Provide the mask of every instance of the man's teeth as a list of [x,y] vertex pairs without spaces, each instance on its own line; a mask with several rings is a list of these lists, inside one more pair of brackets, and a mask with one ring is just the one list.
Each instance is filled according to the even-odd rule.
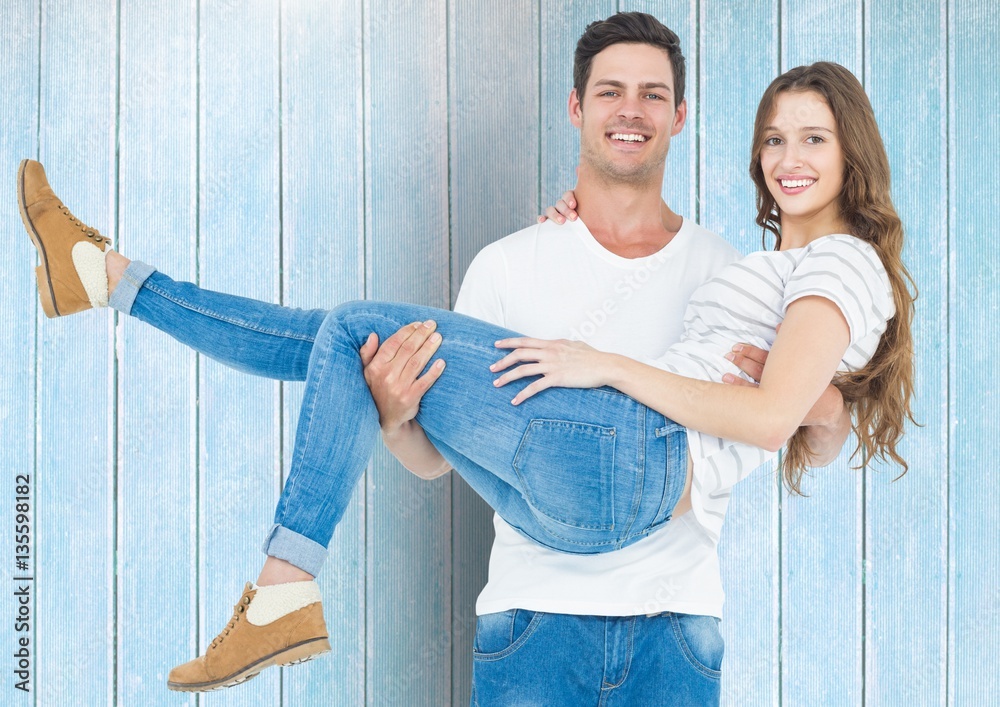
[[636,134],[632,134],[616,133],[611,135],[612,139],[635,142],[646,142],[646,137],[642,135]]
[[798,180],[781,180],[782,187],[789,188],[804,187],[812,184],[816,180],[810,179],[802,179]]

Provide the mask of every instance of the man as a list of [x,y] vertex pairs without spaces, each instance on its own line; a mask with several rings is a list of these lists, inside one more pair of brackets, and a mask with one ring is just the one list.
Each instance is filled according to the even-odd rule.
[[[684,97],[684,60],[676,35],[652,17],[641,13],[620,13],[589,26],[577,45],[569,107],[570,122],[580,131],[579,220],[560,226],[550,222],[530,227],[486,247],[469,266],[455,310],[535,337],[582,339],[594,347],[638,358],[655,358],[679,337],[684,309],[691,292],[739,254],[717,236],[676,214],[660,199],[670,138],[682,131],[688,109]],[[723,646],[718,626],[723,600],[715,538],[679,505],[667,527],[636,544],[616,552],[587,556],[557,553],[527,540],[497,516],[488,583],[477,601],[473,702],[483,706],[522,703],[553,705],[718,704]],[[376,340],[362,350],[368,382],[379,408],[385,444],[413,473],[431,479],[449,468],[413,420],[422,394],[435,382],[436,372],[417,377],[436,349],[425,330],[408,328],[389,338],[376,354]],[[810,438],[818,464],[835,458],[850,428],[840,396],[832,387],[810,415]],[[759,379],[759,364],[736,356],[745,371]]]

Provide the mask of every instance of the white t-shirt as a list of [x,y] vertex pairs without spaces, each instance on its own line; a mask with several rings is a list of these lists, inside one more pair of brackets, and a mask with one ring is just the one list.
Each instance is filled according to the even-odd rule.
[[[756,252],[730,265],[694,292],[685,315],[683,338],[653,364],[684,376],[721,383],[724,373],[742,374],[724,355],[737,342],[745,342],[769,351],[775,338],[775,326],[784,319],[789,304],[805,296],[821,296],[834,302],[843,314],[850,331],[850,343],[838,369],[842,372],[861,370],[872,357],[889,320],[895,312],[891,286],[881,260],[871,245],[851,235],[837,234],[821,237],[804,247],[790,250]],[[774,457],[776,453],[688,429],[688,442],[694,466],[691,496],[693,514],[714,544],[718,542],[732,487],[753,470]]]
[[[687,220],[670,243],[654,255],[627,260],[601,247],[580,220],[560,226],[550,222],[530,227],[487,246],[476,256],[467,273],[454,310],[536,337],[580,339],[599,349],[653,362],[681,337],[685,306],[693,291],[740,255],[718,236]],[[627,616],[672,611],[721,617],[723,595],[716,548],[690,512],[642,540],[618,551],[593,555],[573,555],[550,550],[522,536],[496,515],[494,519],[496,534],[490,561],[488,582],[477,602],[478,615],[516,608],[579,615]]]

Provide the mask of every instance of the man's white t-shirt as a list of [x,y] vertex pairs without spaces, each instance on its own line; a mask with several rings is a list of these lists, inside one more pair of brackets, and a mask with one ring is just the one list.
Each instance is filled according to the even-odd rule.
[[[738,252],[719,237],[687,220],[668,245],[653,255],[633,259],[621,258],[602,247],[580,220],[560,226],[550,221],[524,229],[488,246],[476,256],[466,275],[454,310],[534,337],[579,339],[598,349],[652,362],[681,337],[685,307],[694,290],[739,256]],[[517,533],[497,515],[494,519],[496,534],[490,560],[488,582],[477,602],[478,615],[516,608],[577,615],[628,616],[672,611],[721,617],[723,596],[716,545],[688,512],[642,540],[618,551],[593,555],[572,555],[547,549]]]

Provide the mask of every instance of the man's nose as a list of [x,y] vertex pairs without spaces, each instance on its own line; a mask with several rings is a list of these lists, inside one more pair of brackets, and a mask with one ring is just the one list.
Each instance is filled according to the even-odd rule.
[[641,99],[635,95],[624,95],[619,106],[619,115],[626,119],[633,119],[640,118],[644,115]]

